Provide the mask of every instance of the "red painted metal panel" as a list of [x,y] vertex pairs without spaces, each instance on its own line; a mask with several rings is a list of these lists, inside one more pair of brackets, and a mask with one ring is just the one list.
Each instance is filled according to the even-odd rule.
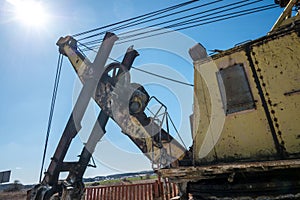
[[101,188],[97,188],[97,200],[99,200],[101,198],[101,194],[102,190]]
[[179,193],[179,192],[177,188],[176,184],[172,183],[173,188],[172,186],[173,192],[173,197],[177,196]]
[[105,186],[103,189],[103,194],[102,199],[105,200],[106,200],[107,190],[107,188]]
[[139,187],[140,192],[139,190],[140,195],[140,199],[143,200],[145,200],[145,196],[147,193],[147,192],[144,188],[144,186],[145,184],[141,185]]
[[85,199],[90,199],[88,198],[89,194],[89,190],[90,192],[89,188],[86,188],[85,191]]
[[119,197],[118,193],[119,195],[119,187],[116,187],[116,185],[113,189],[113,193],[112,191],[113,195],[112,199],[115,200],[120,199],[117,197]]
[[96,195],[96,191],[97,189],[96,188],[92,188],[92,190],[91,194],[92,200],[95,200],[96,198],[95,193]]
[[178,189],[175,183],[171,183],[167,180],[162,181],[157,181],[150,183],[137,184],[123,185],[109,186],[87,187],[85,190],[85,200],[153,200],[159,198],[163,200],[168,200],[178,195]]
[[126,186],[124,187],[125,189],[126,200],[130,200],[128,187]]
[[149,196],[148,200],[153,200],[153,192],[151,192],[155,189],[154,188],[153,184],[149,185],[148,186]]

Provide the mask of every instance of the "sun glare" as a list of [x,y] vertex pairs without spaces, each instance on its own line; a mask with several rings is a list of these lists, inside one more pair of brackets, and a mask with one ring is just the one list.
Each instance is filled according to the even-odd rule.
[[14,9],[14,14],[16,19],[21,22],[25,25],[33,27],[40,27],[46,24],[48,19],[47,20],[48,17],[46,12],[43,6],[40,1],[32,0],[6,0],[13,5]]

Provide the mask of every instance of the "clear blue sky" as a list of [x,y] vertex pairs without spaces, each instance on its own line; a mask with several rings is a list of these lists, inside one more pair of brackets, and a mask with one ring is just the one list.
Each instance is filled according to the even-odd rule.
[[[0,87],[1,94],[0,103],[0,170],[12,170],[11,181],[19,180],[23,183],[36,183],[38,180],[46,131],[58,53],[56,42],[59,37],[80,32],[122,20],[183,2],[172,0],[165,1],[157,0],[148,1],[128,0],[119,1],[115,0],[107,1],[85,0],[87,1],[71,0],[49,1],[44,0],[40,1],[48,15],[48,20],[38,27],[34,27],[17,18],[14,9],[13,0],[1,0],[0,5],[0,56],[1,60]],[[116,48],[114,56],[120,60],[122,52],[130,45],[135,45],[139,48],[140,56],[136,59],[135,66],[151,71],[193,83],[193,72],[192,61],[187,55],[188,48],[196,42],[200,42],[208,49],[226,49],[232,47],[237,43],[264,36],[270,29],[283,9],[278,8],[272,10],[193,28],[181,31],[172,36],[174,41],[168,41],[168,35],[163,39],[150,38],[142,42],[131,42]],[[124,136],[111,120],[107,127],[107,134],[100,144],[95,155],[97,168],[87,170],[86,177],[131,171],[147,170],[151,168],[151,164],[138,150],[130,140]],[[192,113],[192,88],[171,83],[163,82],[153,77],[134,72],[133,79],[145,84],[151,95],[158,96],[167,106],[182,134],[187,145],[191,145],[188,115]],[[77,89],[80,85],[71,66],[65,58],[63,67],[46,160],[47,167],[71,111]],[[82,143],[89,132],[87,127],[80,132],[81,140],[78,136],[74,141],[68,159],[75,160],[82,147]],[[84,124],[91,126],[94,120],[86,116]],[[225,0],[214,6],[226,4],[239,1]],[[256,5],[266,5],[274,2],[265,0]],[[211,1],[203,0],[192,5],[197,5]],[[175,51],[182,52],[183,56],[176,55]],[[180,44],[181,38],[185,38],[184,44]],[[161,44],[167,44],[161,49],[159,49]],[[92,113],[96,110],[92,105],[91,111]]]

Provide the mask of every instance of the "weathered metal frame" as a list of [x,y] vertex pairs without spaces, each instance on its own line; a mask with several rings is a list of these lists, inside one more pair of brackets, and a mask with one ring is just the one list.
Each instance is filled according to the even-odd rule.
[[[300,1],[298,0],[290,0],[289,2],[282,13],[273,26],[270,31],[270,33],[274,31],[284,24],[283,22],[288,19],[291,18],[292,12],[293,7]],[[299,10],[296,15],[297,17],[299,14]]]
[[274,170],[287,169],[300,169],[300,159],[293,159],[291,160],[283,160],[269,161],[251,162],[237,163],[217,164],[204,166],[200,166],[180,167],[172,169],[159,169],[158,174],[163,178],[169,178],[173,182],[179,183],[188,182],[195,182],[200,180],[209,179],[215,179],[218,177],[224,177],[224,175],[230,177],[233,173],[254,172],[265,172]]

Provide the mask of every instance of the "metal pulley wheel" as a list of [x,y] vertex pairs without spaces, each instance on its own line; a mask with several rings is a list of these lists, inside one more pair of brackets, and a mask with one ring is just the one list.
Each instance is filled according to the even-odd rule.
[[115,62],[113,63],[112,63],[107,66],[101,79],[102,82],[109,82],[111,85],[115,87],[115,92],[120,96],[124,97],[125,100],[129,101],[127,105],[129,106],[129,113],[131,114],[135,114],[142,113],[145,109],[149,101],[149,95],[146,91],[142,85],[135,83],[130,83],[130,74],[125,66],[120,63]]
[[101,78],[101,80],[108,78],[110,83],[114,86],[118,83],[119,84],[126,85],[130,83],[130,74],[125,66],[120,63],[116,62],[112,62],[114,63],[111,63],[106,67],[104,72]]

